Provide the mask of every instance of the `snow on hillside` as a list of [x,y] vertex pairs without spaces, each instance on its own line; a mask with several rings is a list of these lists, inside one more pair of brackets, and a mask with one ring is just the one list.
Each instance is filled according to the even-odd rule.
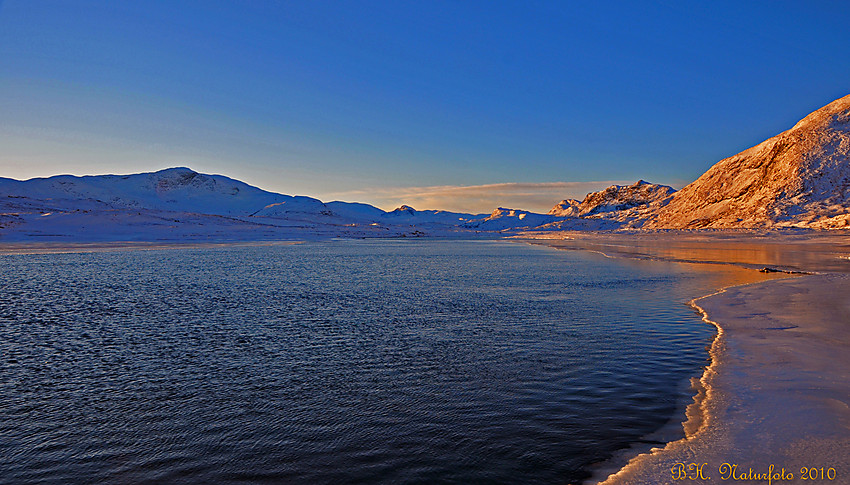
[[316,199],[272,193],[224,176],[200,174],[187,168],[173,168],[151,173],[76,177],[67,175],[23,181],[0,179],[0,241],[45,240],[50,241],[153,240],[192,240],[197,239],[242,240],[302,238],[306,236],[333,237],[342,235],[355,237],[403,235],[406,228],[375,227],[363,221],[358,225],[345,216],[319,218],[338,208],[341,212],[367,214],[384,213],[379,209],[363,204],[335,203],[331,209]]
[[666,203],[675,190],[671,187],[665,185],[653,184],[641,180],[631,185],[613,185],[601,191],[589,193],[581,202],[574,199],[567,199],[560,202],[551,209],[548,214],[563,217],[602,218],[623,222],[633,219],[648,211],[654,210]]
[[560,217],[579,217],[581,210],[581,201],[574,199],[564,199],[553,207],[547,214]]
[[471,219],[463,224],[463,227],[473,229],[484,231],[497,231],[531,229],[564,218],[545,214],[539,214],[517,209],[497,208],[489,216]]
[[665,185],[653,184],[640,180],[634,184],[627,186],[613,185],[601,191],[589,194],[578,207],[580,216],[588,217],[596,214],[618,212],[635,208],[653,208],[666,200],[675,192],[674,188]]
[[287,219],[298,218],[296,219],[309,218],[314,218],[318,216],[330,217],[334,215],[333,211],[325,204],[317,199],[301,196],[295,196],[283,201],[270,204],[250,214],[251,217],[266,217]]
[[378,220],[385,212],[378,208],[368,204],[336,201],[325,203],[326,207],[334,214],[339,217],[348,219],[354,221],[367,222],[373,222]]
[[335,201],[326,203],[314,198],[273,193],[224,176],[202,174],[180,167],[150,173],[77,177],[66,175],[22,181],[0,178],[0,241],[89,241],[132,240],[139,241],[299,239],[317,237],[384,237],[456,234],[465,230],[462,225],[483,215],[428,210],[421,212],[405,206],[389,213],[368,204]]
[[650,217],[644,227],[658,229],[742,228],[777,228],[790,227],[824,229],[850,228],[850,94],[810,114],[790,129],[738,154],[717,163],[698,179],[675,194],[669,204]]
[[406,205],[402,205],[392,211],[382,214],[383,220],[388,222],[412,224],[432,224],[452,226],[458,226],[477,218],[485,217],[485,214],[477,214],[461,213],[438,210],[417,210],[412,207]]
[[[720,161],[694,182],[675,193],[672,188],[640,181],[630,186],[612,186],[602,191],[589,194],[582,202],[571,199],[564,200],[551,209],[548,214],[567,218],[539,227],[535,230],[579,230],[591,227],[596,230],[623,229],[768,229],[796,228],[817,229],[850,229],[850,95],[839,99],[808,115],[790,129],[734,156]],[[590,219],[601,221],[598,225],[589,224]]]
[[129,209],[136,208],[190,212],[221,215],[248,215],[259,207],[286,200],[289,196],[272,193],[220,175],[204,175],[182,167],[163,170],[157,172],[128,175],[106,175],[78,177],[66,175],[22,181],[0,178],[0,194],[52,201],[61,205],[70,204],[76,209],[81,200],[88,204],[101,204],[116,209]]
[[538,230],[613,230],[627,228],[631,229],[640,227],[648,215],[653,213],[668,202],[675,191],[671,186],[653,184],[640,180],[633,185],[613,185],[601,191],[589,193],[581,202],[574,199],[566,199],[555,205],[547,214],[564,219],[548,223],[538,228]]

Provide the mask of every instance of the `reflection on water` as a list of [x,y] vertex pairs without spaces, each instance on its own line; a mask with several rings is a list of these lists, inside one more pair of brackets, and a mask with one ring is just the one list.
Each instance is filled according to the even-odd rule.
[[538,240],[534,242],[564,249],[583,249],[597,251],[607,254],[638,258],[685,262],[732,263],[754,268],[771,267],[799,271],[850,272],[850,236],[843,234],[772,235],[768,236],[720,233],[716,234],[607,234],[573,233],[566,235],[566,239],[554,239]]
[[429,483],[433,482],[570,483],[588,476],[588,468],[660,427],[690,396],[684,382],[701,371],[714,330],[683,303],[723,285],[761,277],[758,273],[732,267],[695,268],[691,265],[610,260],[598,255],[502,242],[340,241],[287,246],[207,248],[67,254],[4,255],[0,275],[4,298],[0,303],[0,437],[0,483],[40,482],[67,483],[165,482],[214,483]]

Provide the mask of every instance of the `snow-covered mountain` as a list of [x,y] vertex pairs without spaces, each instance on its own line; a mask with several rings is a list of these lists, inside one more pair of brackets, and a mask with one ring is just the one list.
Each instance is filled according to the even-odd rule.
[[788,130],[732,157],[720,161],[694,182],[677,192],[670,187],[641,181],[629,186],[615,186],[587,195],[584,200],[566,199],[548,211],[550,215],[566,218],[539,227],[535,230],[686,229],[779,229],[783,228],[840,229],[850,228],[850,95],[839,99],[812,113]]
[[503,231],[511,229],[532,229],[542,225],[550,223],[564,218],[545,214],[539,214],[517,209],[497,208],[489,216],[474,218],[464,223],[462,227],[483,231]]
[[109,240],[244,240],[302,238],[304,233],[320,237],[341,235],[360,236],[405,234],[405,228],[387,228],[370,225],[381,210],[368,205],[337,202],[327,205],[314,198],[273,193],[224,176],[200,174],[188,168],[178,167],[155,172],[127,175],[72,176],[66,175],[22,181],[0,178],[0,240],[90,241]]
[[553,207],[547,214],[549,215],[561,217],[579,217],[581,212],[581,204],[582,202],[576,199],[564,199]]
[[820,229],[850,228],[850,94],[833,102],[807,116],[790,129],[734,156],[720,161],[695,181],[674,194],[670,202],[649,217],[644,227],[667,229],[732,228],[771,228],[798,227]]
[[601,191],[589,193],[581,203],[575,199],[566,199],[555,205],[547,214],[559,217],[578,217],[588,219],[601,219],[623,223],[631,223],[657,210],[669,201],[671,196],[676,191],[671,187],[665,185],[653,184],[641,180],[631,185],[613,185]]
[[461,225],[486,215],[435,211],[417,211],[407,205],[389,213],[368,204],[335,201],[326,203],[314,198],[273,193],[224,176],[201,174],[188,168],[180,167],[149,173],[126,175],[72,176],[66,175],[22,181],[0,178],[0,241],[44,240],[49,241],[164,240],[240,240],[309,238],[314,237],[386,237],[414,235],[445,235],[465,230]]
[[421,224],[442,224],[452,226],[456,226],[461,225],[475,219],[486,217],[486,214],[477,214],[461,213],[438,210],[417,210],[412,207],[403,205],[391,211],[380,215],[384,221],[392,223]]
[[157,172],[128,175],[104,175],[79,177],[66,175],[20,181],[0,177],[0,194],[9,197],[22,197],[47,201],[74,209],[82,202],[93,207],[108,207],[114,209],[142,209],[169,210],[231,216],[247,215],[266,205],[287,201],[292,197],[272,193],[220,175],[204,175],[181,167],[162,170]]
[[534,229],[540,231],[577,230],[591,230],[600,231],[641,228],[648,216],[653,214],[670,201],[675,190],[667,185],[653,184],[640,180],[632,185],[612,185],[600,191],[590,193],[581,201],[574,199],[565,199],[554,206],[547,214],[556,220],[547,221]]
[[626,186],[613,185],[601,191],[589,194],[578,207],[580,216],[588,217],[598,214],[620,212],[632,209],[653,209],[666,201],[675,191],[672,187],[664,185],[654,184],[640,180],[634,184]]

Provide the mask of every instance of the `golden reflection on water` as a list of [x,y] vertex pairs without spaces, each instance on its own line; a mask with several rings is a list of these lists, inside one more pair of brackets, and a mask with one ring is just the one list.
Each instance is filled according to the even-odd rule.
[[[699,273],[705,293],[691,295],[694,299],[721,289],[734,286],[743,285],[774,279],[788,278],[794,276],[783,272],[763,273],[745,265],[725,264],[720,264],[713,262],[694,262],[690,259],[686,262],[681,258],[673,259],[637,257],[621,253],[612,253],[594,249],[588,250],[601,252],[607,256],[617,259],[620,264],[633,267],[667,265],[671,267],[679,267],[686,266],[687,270]],[[577,248],[565,248],[558,245],[552,245],[564,249],[579,249]]]
[[567,233],[558,235],[560,239],[538,240],[534,242],[564,249],[581,249],[601,252],[609,256],[679,262],[721,264],[732,264],[747,268],[771,267],[785,270],[819,272],[850,272],[850,238],[847,234],[785,235],[771,235],[767,236],[736,234],[609,234]]

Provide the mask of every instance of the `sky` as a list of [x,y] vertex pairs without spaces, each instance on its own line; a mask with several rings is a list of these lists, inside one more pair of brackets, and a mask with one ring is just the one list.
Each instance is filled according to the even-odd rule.
[[0,0],[0,177],[23,179],[61,174],[127,174],[185,165],[199,172],[223,174],[278,193],[371,203],[388,210],[405,203],[416,208],[484,212],[504,206],[545,212],[561,199],[640,179],[681,188],[719,161],[793,126],[804,115],[850,92],[850,2],[600,1],[250,1],[102,1]]

